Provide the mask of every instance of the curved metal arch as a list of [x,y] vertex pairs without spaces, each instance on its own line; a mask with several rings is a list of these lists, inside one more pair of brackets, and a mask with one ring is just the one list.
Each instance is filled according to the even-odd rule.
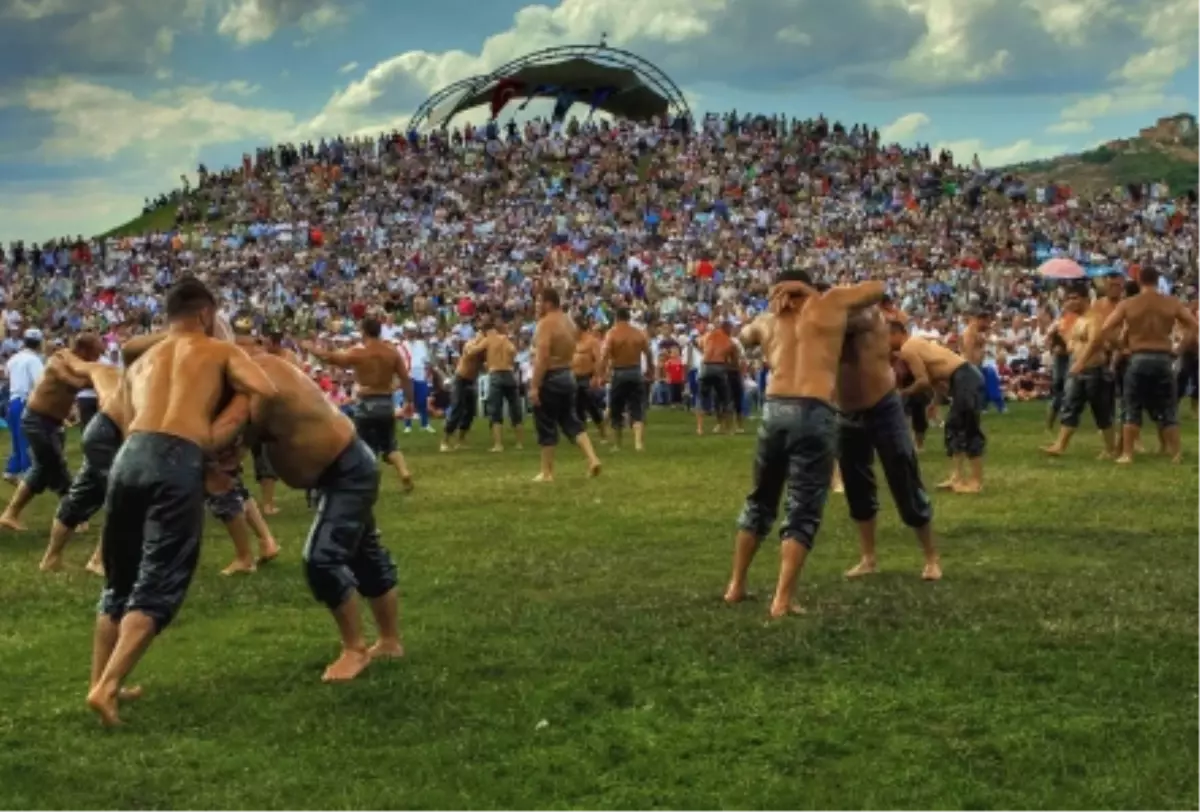
[[567,45],[543,48],[512,60],[487,73],[461,79],[434,93],[417,108],[410,120],[410,127],[419,127],[436,107],[452,95],[466,90],[473,94],[479,88],[499,80],[528,65],[574,57],[584,57],[601,64],[606,64],[631,70],[667,100],[668,109],[674,108],[676,114],[692,117],[690,108],[680,88],[658,66],[646,59],[629,51],[604,45]]

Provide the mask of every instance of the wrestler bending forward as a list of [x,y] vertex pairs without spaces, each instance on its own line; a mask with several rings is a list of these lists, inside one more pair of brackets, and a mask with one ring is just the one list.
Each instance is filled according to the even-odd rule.
[[877,572],[876,535],[879,504],[874,462],[877,455],[888,486],[902,521],[915,532],[924,554],[923,580],[940,580],[942,572],[933,534],[933,507],[923,483],[913,438],[908,426],[905,405],[896,388],[888,323],[878,309],[870,308],[852,318],[840,362],[838,396],[842,414],[840,422],[839,457],[849,512],[859,531],[861,560],[845,574],[852,578]]
[[[303,554],[308,583],[314,596],[331,610],[341,641],[341,655],[327,667],[322,678],[326,683],[353,680],[375,659],[404,656],[399,634],[397,569],[387,549],[382,546],[373,512],[379,490],[379,475],[373,450],[357,435],[354,424],[327,399],[315,383],[289,363],[268,354],[254,356],[278,393],[254,405],[254,425],[250,433],[256,434],[280,479],[291,488],[315,491],[319,501]],[[378,641],[369,649],[364,639],[355,592],[367,599],[379,631]]]
[[875,281],[817,292],[805,271],[784,271],[770,293],[773,319],[763,321],[761,343],[772,372],[766,393],[766,402],[759,430],[754,469],[754,483],[739,518],[731,579],[724,598],[730,604],[746,599],[746,576],[758,547],[774,523],[780,499],[786,486],[786,515],[780,531],[781,555],[779,578],[769,614],[774,618],[804,612],[793,600],[797,581],[821,523],[835,463],[838,425],[834,401],[840,359],[850,311],[879,303],[885,292],[884,284]]
[[[197,564],[205,510],[205,456],[230,444],[249,416],[249,395],[272,396],[275,389],[260,367],[237,346],[211,338],[216,318],[216,300],[200,281],[190,277],[178,282],[166,295],[167,335],[126,371],[125,385],[132,414],[125,441],[114,460],[110,474],[102,548],[106,582],[101,596],[94,637],[91,679],[87,702],[105,725],[119,724],[118,703],[120,688],[156,636],[164,630],[181,607]],[[226,407],[218,411],[227,387],[235,393]]]

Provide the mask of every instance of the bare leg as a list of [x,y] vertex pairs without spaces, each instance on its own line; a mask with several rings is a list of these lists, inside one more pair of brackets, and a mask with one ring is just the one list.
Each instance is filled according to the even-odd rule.
[[398,590],[394,588],[382,596],[370,600],[369,604],[378,630],[378,641],[368,649],[368,655],[373,659],[399,658],[405,655],[399,631]]
[[833,474],[831,481],[831,489],[833,493],[839,494],[844,493],[844,485],[839,465],[835,462]]
[[341,640],[341,653],[337,659],[327,667],[322,677],[323,682],[343,682],[352,680],[361,674],[370,663],[370,656],[362,632],[361,623],[355,594],[352,592],[346,600],[332,612]]
[[493,442],[491,452],[498,453],[503,451],[502,432],[502,424],[496,423],[491,425],[491,431]]
[[1061,426],[1057,440],[1049,446],[1045,446],[1041,450],[1045,453],[1051,456],[1060,456],[1065,453],[1076,430],[1074,427]]
[[1172,462],[1179,463],[1182,459],[1182,453],[1180,429],[1177,425],[1160,429],[1162,447],[1164,452],[1171,457]]
[[1138,444],[1140,436],[1140,426],[1126,423],[1122,428],[1122,432],[1123,440],[1121,453],[1116,462],[1120,464],[1127,464],[1132,463],[1133,459],[1134,449]]
[[222,570],[222,575],[230,575],[255,572],[256,568],[255,560],[252,554],[250,538],[251,532],[244,512],[224,523],[234,547],[235,555],[234,561]]
[[0,516],[0,526],[16,531],[25,531],[25,527],[20,521],[20,516],[24,509],[33,498],[33,494],[23,479],[17,485],[12,497],[7,507]]
[[392,465],[400,479],[403,491],[407,493],[412,491],[414,487],[412,475],[407,466],[406,461],[402,453],[397,450],[387,455],[386,460],[388,464]]
[[95,547],[91,556],[85,567],[87,571],[99,576],[103,577],[105,573],[102,556],[102,543],[98,542]]
[[[120,724],[118,709],[119,690],[125,679],[138,663],[155,637],[156,627],[154,620],[144,613],[134,611],[127,613],[119,625],[119,632],[110,656],[91,686],[87,699],[88,704],[100,717],[102,724],[109,726]],[[97,624],[97,639],[104,634]],[[98,665],[94,656],[93,670],[97,670]]]
[[848,578],[856,578],[871,574],[875,574],[878,570],[877,566],[876,545],[876,519],[872,518],[867,520],[856,522],[860,540],[860,562],[844,574]]
[[942,570],[940,566],[940,560],[936,546],[931,522],[919,528],[915,528],[915,532],[921,545],[924,559],[924,565],[922,573],[922,580],[934,581],[942,579]]
[[953,457],[953,463],[951,475],[945,480],[937,485],[938,490],[953,490],[958,482],[962,481],[964,464],[966,459],[965,455],[956,453]]
[[701,410],[698,405],[695,413],[696,421],[696,431],[697,435],[703,435],[703,426],[704,418],[702,410]]
[[614,427],[612,432],[613,442],[613,451],[618,451],[622,450],[623,444],[623,424]]
[[524,445],[524,427],[521,423],[513,426],[513,430],[515,435],[515,440],[516,448],[519,450],[523,449]]
[[970,473],[970,479],[966,481],[961,481],[955,485],[953,489],[955,493],[966,494],[976,494],[982,492],[983,478],[983,459],[981,455],[980,457],[973,457],[969,459]]
[[56,518],[53,521],[48,546],[40,565],[40,570],[44,572],[58,571],[62,567],[62,551],[70,540],[74,531]]
[[1113,459],[1116,453],[1117,437],[1117,433],[1116,428],[1110,427],[1101,431],[1104,446],[1104,450],[1099,454],[1098,459],[1105,460]]
[[542,446],[540,449],[540,471],[533,481],[540,483],[548,483],[553,481],[554,472],[555,450],[555,446]]
[[780,572],[775,594],[770,609],[770,617],[777,619],[789,615],[804,614],[804,609],[793,601],[798,578],[802,570],[809,550],[795,539],[787,538],[782,541]]
[[261,564],[269,562],[278,556],[280,549],[255,499],[248,499],[245,504],[245,513],[246,521],[258,540],[258,556],[257,563]]
[[586,432],[582,432],[576,438],[575,443],[585,456],[587,463],[589,477],[596,477],[600,475],[602,468],[601,462],[597,456],[590,438]]
[[645,424],[641,422],[634,422],[632,428],[634,437],[635,451],[639,452],[644,451],[644,432]]
[[747,592],[746,583],[749,569],[759,546],[759,542],[756,536],[749,531],[739,530],[736,536],[731,578],[724,597],[725,603],[734,604],[741,602],[747,598]]
[[274,479],[265,479],[260,483],[262,507],[262,513],[269,516],[278,514],[278,509],[275,499],[277,481]]

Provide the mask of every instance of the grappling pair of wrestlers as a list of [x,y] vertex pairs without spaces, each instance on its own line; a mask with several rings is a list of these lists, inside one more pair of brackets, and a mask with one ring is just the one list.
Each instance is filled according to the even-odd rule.
[[[875,533],[878,502],[873,463],[877,454],[903,522],[915,530],[925,557],[922,578],[935,581],[943,576],[932,530],[932,504],[923,485],[903,398],[943,386],[950,391],[951,405],[946,424],[947,449],[960,472],[967,461],[979,472],[986,441],[980,425],[983,382],[979,370],[952,351],[909,335],[905,324],[888,319],[878,306],[884,299],[885,285],[875,281],[841,287],[818,286],[802,271],[786,271],[771,290],[769,311],[744,328],[740,337],[744,347],[761,346],[770,374],[755,460],[753,487],[740,514],[731,577],[724,599],[731,604],[745,600],[747,574],[756,551],[774,523],[781,498],[785,498],[780,571],[769,614],[775,618],[804,611],[794,600],[797,580],[821,524],[836,462],[840,465],[850,513],[859,530],[862,560],[846,574],[853,577],[876,572]],[[892,356],[905,362],[915,381],[903,390],[897,390]]]
[[[218,321],[215,298],[198,279],[181,280],[166,295],[167,330],[128,344],[124,374],[96,362],[89,344],[75,347],[81,354],[59,353],[46,370],[97,389],[100,408],[84,432],[85,466],[61,505],[57,522],[73,528],[82,512],[95,512],[100,495],[105,494],[106,519],[100,545],[105,577],[96,623],[88,704],[106,725],[119,724],[119,702],[139,697],[141,690],[123,685],[154,639],[178,613],[197,565],[206,503],[206,477],[236,468],[242,449],[258,443],[275,474],[290,487],[318,492],[318,506],[303,554],[309,589],[333,614],[341,640],[341,655],[324,671],[324,681],[353,680],[373,659],[403,656],[398,626],[397,570],[381,543],[373,512],[380,485],[375,452],[359,436],[355,426],[297,366],[284,358],[214,337]],[[60,439],[46,443],[31,433],[31,451],[43,460],[61,460],[61,420],[45,432]],[[369,648],[364,639],[355,593],[367,598],[380,634]]]

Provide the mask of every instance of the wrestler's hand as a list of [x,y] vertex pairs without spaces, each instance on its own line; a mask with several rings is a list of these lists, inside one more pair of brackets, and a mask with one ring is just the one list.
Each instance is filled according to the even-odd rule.
[[600,376],[593,376],[590,383],[592,389],[599,389],[603,387],[603,381]]
[[1069,375],[1076,376],[1080,374],[1083,370],[1083,366],[1081,362],[1076,362],[1070,366],[1068,373]]
[[227,493],[234,487],[234,477],[229,473],[218,468],[209,466],[206,470],[205,475],[205,491],[210,495],[219,495]]
[[529,398],[531,402],[534,407],[540,407],[540,393],[538,389],[531,387],[529,391]]
[[402,419],[407,420],[411,420],[414,415],[414,409],[411,403],[406,403],[402,409]]

